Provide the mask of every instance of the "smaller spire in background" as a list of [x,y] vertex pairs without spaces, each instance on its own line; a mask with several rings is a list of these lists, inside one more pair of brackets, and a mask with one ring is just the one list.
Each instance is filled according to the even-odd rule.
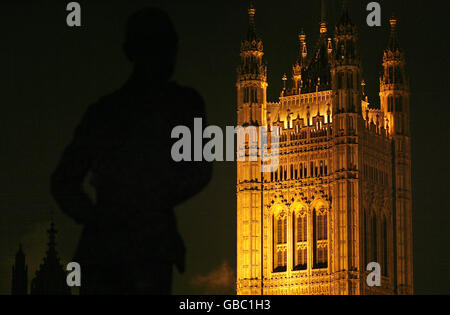
[[247,36],[249,41],[256,40],[259,38],[259,37],[256,30],[256,21],[255,23],[256,8],[253,0],[250,0],[250,3],[248,11],[249,21],[249,27],[248,34]]
[[323,34],[327,33],[327,16],[326,12],[327,12],[326,4],[326,0],[321,0],[321,16],[320,29],[320,33]]
[[303,28],[302,28],[299,35],[300,44],[301,48],[300,55],[302,60],[305,60],[307,57],[307,48],[306,39],[306,35]]

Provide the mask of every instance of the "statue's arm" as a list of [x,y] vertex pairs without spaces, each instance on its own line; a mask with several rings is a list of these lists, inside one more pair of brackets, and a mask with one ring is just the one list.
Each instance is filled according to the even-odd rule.
[[[177,205],[189,199],[200,192],[211,181],[213,169],[212,163],[204,161],[200,162],[175,162],[171,160],[169,169],[171,179],[169,183],[169,187],[168,192],[170,192],[169,200],[172,200],[173,205]],[[191,112],[187,116],[186,124],[192,132],[194,129],[194,118],[202,118],[203,129],[207,126],[206,111],[204,100],[196,91],[189,89],[187,92],[190,105]]]
[[78,223],[83,224],[94,218],[94,204],[83,188],[83,183],[85,178],[91,167],[92,155],[91,135],[90,131],[93,121],[93,106],[91,106],[84,116],[81,122],[77,127],[72,141],[66,148],[58,165],[51,177],[51,192],[56,202],[64,213],[71,217]]

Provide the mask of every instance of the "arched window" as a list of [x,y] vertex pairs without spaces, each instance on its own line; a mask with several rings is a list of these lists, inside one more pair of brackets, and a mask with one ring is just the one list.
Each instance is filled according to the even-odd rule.
[[296,212],[293,222],[293,229],[294,233],[293,237],[294,241],[294,270],[307,270],[307,217],[306,212]]
[[286,271],[287,265],[287,215],[282,214],[274,218],[273,230],[273,238],[274,242],[273,246],[274,250],[273,249],[274,258],[273,256],[274,266],[274,272],[282,272]]
[[313,226],[314,258],[314,268],[328,268],[328,212],[324,209],[318,211],[315,209],[313,209]]
[[251,93],[251,102],[256,103],[258,102],[258,95],[257,91],[258,92],[256,88],[252,88]]
[[392,95],[389,95],[388,98],[388,112],[393,112],[394,110],[393,105],[394,103],[394,99]]
[[245,87],[244,90],[244,103],[248,103],[250,98],[249,93],[250,95],[250,89],[249,87]]

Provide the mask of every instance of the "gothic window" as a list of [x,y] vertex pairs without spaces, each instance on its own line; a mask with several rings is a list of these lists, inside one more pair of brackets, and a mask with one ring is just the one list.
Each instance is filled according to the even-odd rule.
[[259,102],[258,101],[257,89],[255,88],[251,88],[251,102],[255,103]]
[[343,72],[339,72],[338,75],[338,89],[342,89],[344,88],[343,86],[344,78],[344,74]]
[[393,107],[394,99],[392,95],[388,96],[388,112],[392,112],[394,111]]
[[244,90],[244,103],[257,103],[258,101],[257,89],[253,87],[245,87]]
[[277,244],[282,244],[283,242],[283,221],[280,217],[277,221]]
[[328,264],[328,230],[327,232],[328,224],[328,214],[326,209],[317,210],[313,208],[313,237],[314,249],[314,268],[327,268]]
[[307,270],[307,217],[306,212],[297,212],[293,221],[293,229],[294,233],[293,237],[294,241],[294,270]]
[[274,257],[274,272],[282,272],[286,271],[287,265],[287,216],[282,214],[277,217],[274,217],[274,222],[273,226],[274,230],[273,236],[274,242],[274,251],[273,249]]
[[354,131],[354,125],[353,118],[351,117],[347,117],[347,127],[349,131]]
[[306,242],[307,240],[307,218],[305,214],[301,215],[299,214],[297,217],[297,242]]

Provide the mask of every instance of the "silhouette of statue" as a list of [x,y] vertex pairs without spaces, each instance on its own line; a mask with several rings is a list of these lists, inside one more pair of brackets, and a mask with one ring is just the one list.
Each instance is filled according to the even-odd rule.
[[[171,147],[175,140],[171,140],[171,131],[175,126],[184,125],[193,130],[194,117],[205,118],[205,107],[201,96],[193,89],[181,86],[170,80],[174,72],[178,38],[174,26],[166,13],[157,8],[146,8],[132,15],[127,24],[124,51],[134,66],[132,75],[122,88],[89,107],[75,133],[73,140],[66,149],[58,166],[52,177],[52,194],[63,211],[84,227],[74,260],[81,264],[82,278],[81,294],[170,294],[173,264],[183,273],[185,267],[183,242],[178,232],[173,208],[198,193],[211,180],[212,164],[204,162],[174,162],[171,157]],[[96,193],[96,203],[92,201],[83,189],[83,183],[89,174]]]

